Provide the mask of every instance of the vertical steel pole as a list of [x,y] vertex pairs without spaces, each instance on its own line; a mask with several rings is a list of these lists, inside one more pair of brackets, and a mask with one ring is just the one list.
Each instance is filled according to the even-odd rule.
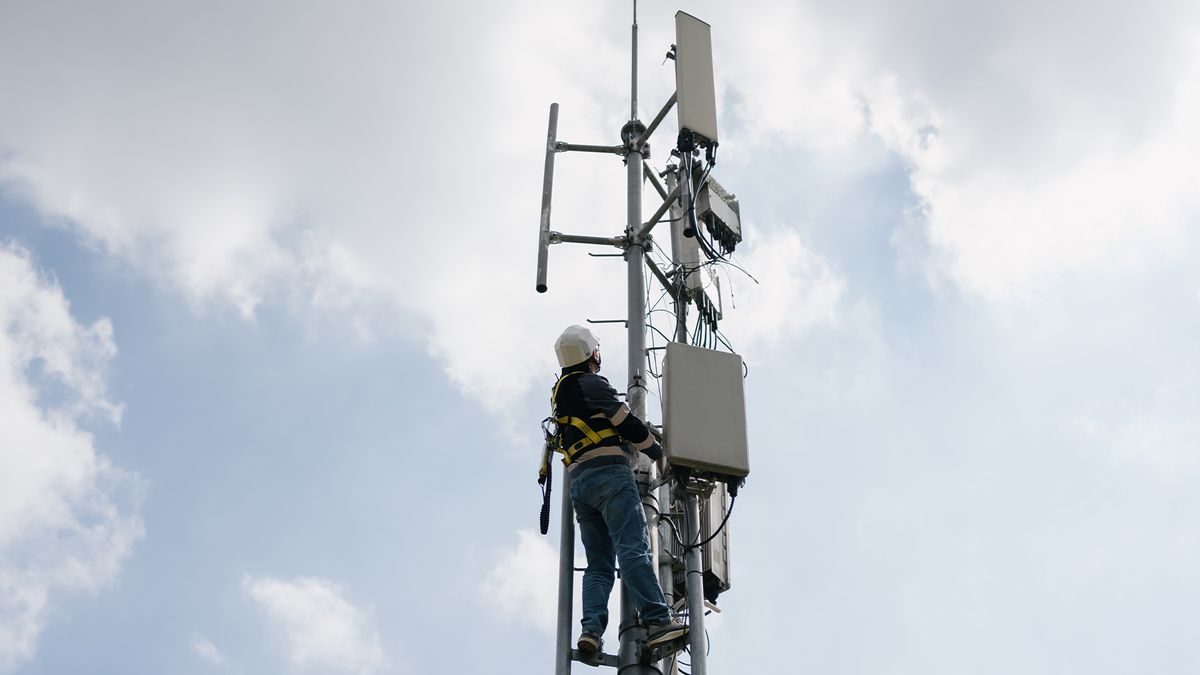
[[[642,240],[631,241],[627,251],[627,285],[628,369],[629,377],[626,401],[632,413],[640,419],[646,420],[645,323],[644,249]],[[638,664],[637,643],[645,639],[645,630],[638,624],[636,609],[624,583],[622,583],[620,674],[647,675],[658,672],[655,667]],[[642,211],[642,150],[632,149],[637,134],[627,134],[631,139],[626,156],[628,180],[628,222],[627,235],[632,238],[641,225]],[[652,471],[650,460],[639,453],[632,458],[635,473]],[[656,550],[657,531],[648,526],[648,536],[652,544],[651,551]]]
[[[687,295],[689,291],[688,282],[691,273],[685,273],[684,238],[683,231],[684,227],[683,216],[684,210],[680,205],[682,201],[676,201],[671,207],[670,212],[671,224],[671,240],[673,264],[677,274],[673,282],[677,284],[678,295],[675,302],[676,325],[674,341],[687,343]],[[666,179],[668,194],[672,193],[679,184],[678,176],[674,170],[669,170]],[[685,196],[681,189],[680,196],[681,200],[685,198],[690,199],[690,195]]]
[[[632,414],[646,421],[645,388],[645,302],[643,245],[641,240],[631,242],[627,250],[627,285],[628,369],[629,377],[626,400]],[[646,631],[638,622],[637,608],[623,580],[621,586],[621,616],[619,666],[620,675],[651,675],[659,672],[657,668],[639,663],[638,643],[645,641]],[[626,156],[628,171],[628,208],[629,222],[626,234],[632,238],[641,224],[642,151],[630,149]],[[639,453],[630,459],[635,474],[651,471],[652,462]],[[648,519],[647,535],[651,542],[651,551],[656,550],[657,531],[649,527]]]
[[[669,552],[670,542],[662,526],[662,519],[658,517],[661,512],[671,511],[671,489],[669,484],[664,484],[658,488],[657,493],[655,521],[653,529],[658,538],[659,545],[655,551],[659,582],[663,590],[666,603],[671,609],[675,603],[673,573],[671,556]],[[669,657],[659,662],[659,671],[665,675],[669,674],[672,662]]]
[[642,240],[633,241],[642,224],[642,195],[644,154],[649,149],[635,145],[643,128],[637,119],[637,32],[635,0],[634,8],[635,16],[632,31],[632,111],[630,121],[621,132],[626,149],[625,161],[627,169],[627,225],[626,234],[630,239],[626,257],[628,306],[627,326],[628,332],[628,367],[629,383],[627,395],[627,403],[633,414],[642,420],[646,420],[645,401],[645,317],[644,252]]
[[[702,556],[700,547],[694,547],[685,552],[686,585],[688,602],[689,632],[688,639],[690,648],[689,653],[692,675],[707,675],[707,638],[704,627],[704,602]],[[698,542],[702,540],[700,516],[700,496],[685,491],[683,496],[687,542]]]
[[[672,282],[676,284],[677,292],[675,300],[676,327],[674,337],[674,341],[687,343],[686,317],[687,313],[687,294],[686,277],[683,273],[681,263],[684,253],[682,210],[678,199],[670,206],[672,262],[677,275]],[[673,566],[670,554],[663,554],[659,564],[659,578],[669,606],[673,606],[676,600]],[[670,511],[672,506],[672,492],[669,484],[664,484],[658,488],[658,505],[664,511]],[[668,195],[673,193],[679,183],[674,167],[668,166],[666,181]],[[660,663],[660,669],[665,675],[673,662],[670,658]],[[660,541],[668,535],[660,524],[658,531]],[[669,549],[670,545],[668,540],[659,548]]]
[[[642,189],[644,152],[649,152],[636,144],[644,127],[638,122],[637,73],[638,32],[635,0],[634,7],[634,19],[631,31],[631,110],[630,121],[622,131],[622,139],[626,148],[625,161],[627,169],[627,235],[630,239],[626,253],[628,310],[627,317],[628,359],[628,374],[627,403],[632,413],[640,419],[646,420],[645,391],[645,318],[644,255],[643,242],[634,238],[642,223]],[[646,637],[645,629],[638,622],[637,609],[623,579],[621,589],[621,613],[619,661],[618,669],[619,675],[655,675],[660,671],[652,665],[640,663],[639,645]],[[633,459],[635,472],[640,470],[651,471],[649,459],[638,453]],[[647,535],[652,543],[651,550],[655,550],[656,531],[647,527]]]
[[570,474],[564,466],[560,490],[561,494],[558,594],[558,620],[556,642],[555,675],[571,675],[571,626],[573,619],[573,593],[575,526],[570,491]]
[[[678,173],[673,171],[667,175],[667,185],[669,193],[681,184],[679,201],[671,207],[672,254],[679,294],[675,304],[676,321],[675,338],[677,342],[687,343],[687,310],[691,285],[691,275],[698,273],[698,263],[688,251],[688,243],[683,231],[689,227],[689,211],[691,207],[691,157],[681,157]],[[689,655],[692,675],[707,675],[706,648],[707,637],[704,630],[703,572],[701,550],[694,548],[683,551],[684,558],[686,598],[689,622]],[[677,497],[682,507],[684,519],[684,542],[700,542],[699,497],[686,492],[686,485],[680,485]],[[663,486],[664,499],[670,500],[672,496],[668,486]]]

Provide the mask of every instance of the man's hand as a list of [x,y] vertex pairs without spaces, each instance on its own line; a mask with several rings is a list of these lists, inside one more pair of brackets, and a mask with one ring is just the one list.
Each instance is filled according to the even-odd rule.
[[661,460],[663,453],[662,445],[663,441],[663,436],[658,426],[651,424],[645,424],[648,430],[655,442],[652,446],[645,451],[646,455],[656,462]]
[[663,435],[659,427],[655,425],[651,424],[646,424],[647,428],[651,434],[659,444],[663,444]]

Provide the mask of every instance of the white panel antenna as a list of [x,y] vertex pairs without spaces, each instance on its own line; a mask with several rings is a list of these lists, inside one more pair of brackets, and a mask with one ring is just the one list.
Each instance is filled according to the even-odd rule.
[[693,132],[697,135],[697,145],[707,145],[718,141],[717,130],[716,107],[710,25],[680,10],[676,15],[676,56],[675,60],[679,126],[681,133],[686,130]]

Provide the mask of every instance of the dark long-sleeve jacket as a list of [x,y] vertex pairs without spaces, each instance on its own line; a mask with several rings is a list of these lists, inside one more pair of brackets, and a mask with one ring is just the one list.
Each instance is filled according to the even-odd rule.
[[[562,379],[557,383],[554,398],[555,415],[560,418],[571,417],[583,420],[587,427],[603,437],[597,443],[589,444],[577,453],[572,461],[576,463],[600,456],[613,456],[621,453],[620,447],[623,441],[656,460],[662,453],[645,423],[632,414],[627,405],[619,400],[616,391],[605,378],[590,371],[586,364],[564,369]],[[585,432],[573,424],[560,422],[563,446],[568,448],[585,438]],[[603,434],[606,429],[612,429],[616,434]]]

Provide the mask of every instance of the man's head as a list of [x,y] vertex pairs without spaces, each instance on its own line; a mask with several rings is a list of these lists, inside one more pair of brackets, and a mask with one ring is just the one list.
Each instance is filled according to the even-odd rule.
[[573,325],[566,328],[555,342],[555,350],[560,366],[566,368],[578,365],[587,361],[591,362],[591,369],[594,373],[599,370],[601,361],[598,339],[587,328],[577,325]]

